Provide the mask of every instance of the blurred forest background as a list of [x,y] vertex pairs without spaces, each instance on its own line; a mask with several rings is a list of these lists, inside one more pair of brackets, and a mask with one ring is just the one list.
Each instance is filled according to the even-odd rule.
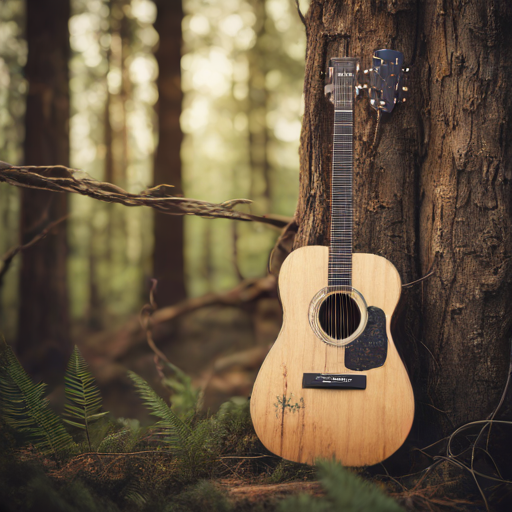
[[[305,33],[293,0],[187,0],[179,1],[127,0],[70,0],[69,43],[69,140],[54,141],[66,156],[69,142],[69,161],[38,161],[38,132],[45,129],[27,109],[30,87],[27,60],[30,39],[39,29],[27,30],[26,3],[22,0],[3,0],[0,5],[0,159],[15,165],[67,165],[136,193],[160,183],[175,185],[174,194],[219,203],[232,198],[250,198],[254,204],[240,208],[260,215],[269,213],[292,220],[298,193],[298,148],[301,123]],[[137,414],[139,406],[127,388],[126,367],[136,371],[158,389],[163,377],[139,325],[139,311],[149,300],[152,278],[159,280],[155,298],[159,308],[179,303],[192,310],[202,301],[184,302],[207,295],[212,305],[181,316],[178,310],[166,310],[173,319],[155,326],[154,338],[171,361],[192,377],[194,386],[205,390],[204,407],[214,409],[229,396],[248,396],[259,365],[280,328],[281,314],[273,281],[263,282],[264,293],[256,293],[258,300],[243,297],[244,289],[220,306],[214,298],[250,279],[265,278],[269,255],[280,231],[263,223],[158,215],[150,209],[102,203],[86,197],[35,192],[55,196],[45,208],[25,191],[0,183],[0,256],[21,243],[29,230],[36,231],[67,211],[70,217],[51,231],[48,237],[16,257],[0,285],[0,332],[17,350],[31,375],[58,387],[74,343],[79,346],[103,389],[106,409],[129,418]],[[51,288],[58,298],[36,289],[51,271],[52,265],[31,265],[31,258],[42,259],[45,244],[60,248],[56,263],[60,285]],[[45,322],[37,317],[49,311],[48,320],[62,327],[45,332]],[[301,9],[307,11],[308,0],[301,0]],[[56,364],[42,367],[48,357]],[[55,31],[55,45],[62,35]],[[58,136],[67,139],[66,129]]]

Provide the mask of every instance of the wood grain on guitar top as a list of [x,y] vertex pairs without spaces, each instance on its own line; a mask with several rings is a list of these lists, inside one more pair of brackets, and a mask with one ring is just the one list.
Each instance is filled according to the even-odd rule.
[[[367,371],[355,372],[344,366],[344,348],[326,344],[313,333],[308,320],[309,306],[314,295],[327,285],[328,260],[329,248],[321,246],[310,246],[295,250],[286,260],[281,269],[279,285],[284,312],[283,325],[279,336],[260,369],[251,398],[251,413],[257,436],[270,451],[289,460],[312,464],[318,458],[335,458],[346,466],[359,466],[375,464],[387,458],[401,446],[410,431],[414,414],[414,400],[412,388],[405,368],[395,348],[390,331],[390,320],[400,296],[401,282],[395,267],[383,257],[370,254],[353,254],[353,287],[363,294],[368,306],[375,306],[385,311],[388,340],[388,354],[384,366]],[[363,390],[325,389],[302,389],[303,374],[308,372],[343,374],[354,373],[367,376],[367,388]]]

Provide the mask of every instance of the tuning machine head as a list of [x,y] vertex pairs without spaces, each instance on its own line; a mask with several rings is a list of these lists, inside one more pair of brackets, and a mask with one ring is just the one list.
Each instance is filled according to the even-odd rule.
[[360,88],[368,88],[371,106],[378,111],[391,112],[396,104],[402,102],[406,101],[408,89],[404,84],[404,73],[408,72],[409,68],[403,69],[403,62],[404,58],[402,53],[398,51],[386,49],[374,51],[372,62],[372,67],[368,70],[364,70],[360,79]]
[[329,67],[327,73],[325,74],[325,78],[324,93],[327,98],[333,103],[334,103],[334,95],[333,72],[334,68],[330,66]]

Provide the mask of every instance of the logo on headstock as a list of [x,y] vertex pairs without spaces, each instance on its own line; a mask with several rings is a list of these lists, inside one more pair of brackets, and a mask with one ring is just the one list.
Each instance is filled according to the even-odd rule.
[[343,72],[339,73],[337,73],[337,76],[353,76],[353,73]]

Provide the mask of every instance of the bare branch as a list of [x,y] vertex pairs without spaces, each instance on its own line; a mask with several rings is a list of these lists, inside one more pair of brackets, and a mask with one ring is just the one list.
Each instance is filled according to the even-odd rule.
[[306,36],[307,34],[307,29],[308,29],[306,20],[300,8],[299,0],[295,0],[295,2],[298,14],[301,20],[305,27],[306,31]]
[[155,311],[151,318],[154,326],[171,320],[179,316],[205,307],[217,305],[230,306],[241,306],[252,301],[256,300],[262,296],[276,293],[277,285],[276,277],[272,275],[268,275],[262,278],[246,279],[234,288],[228,291],[219,293],[209,293],[199,297],[186,300],[173,306],[169,306]]
[[402,285],[403,288],[407,288],[419,283],[425,280],[435,274],[435,270],[432,270],[429,272],[424,276],[416,280]]
[[0,160],[0,182],[4,182],[14,186],[48,191],[81,194],[104,202],[119,203],[128,206],[148,206],[166,214],[175,215],[194,215],[206,218],[224,218],[265,223],[281,228],[285,226],[288,221],[276,216],[259,216],[238,211],[233,209],[236,205],[252,203],[246,199],[234,199],[219,204],[193,199],[173,196],[169,193],[170,185],[160,185],[146,190],[138,194],[132,194],[113,184],[96,180],[83,171],[62,166],[13,166]]
[[200,309],[217,306],[238,307],[243,307],[256,301],[262,297],[277,297],[277,278],[271,274],[261,278],[246,279],[231,290],[219,293],[209,293],[199,297],[191,298],[174,305],[154,310],[151,304],[145,307],[141,315],[131,318],[125,325],[114,331],[106,331],[93,335],[89,340],[89,346],[106,361],[117,361],[123,358],[129,351],[142,344],[148,344],[146,324],[140,322],[141,318],[145,319],[151,312],[151,339],[154,344],[170,336],[172,329],[171,321],[176,318]]
[[0,263],[0,287],[2,286],[4,277],[9,269],[12,262],[15,256],[20,252],[30,247],[47,236],[53,228],[68,218],[68,215],[66,215],[48,224],[46,228],[36,235],[26,244],[17,246],[11,249],[1,258]]

